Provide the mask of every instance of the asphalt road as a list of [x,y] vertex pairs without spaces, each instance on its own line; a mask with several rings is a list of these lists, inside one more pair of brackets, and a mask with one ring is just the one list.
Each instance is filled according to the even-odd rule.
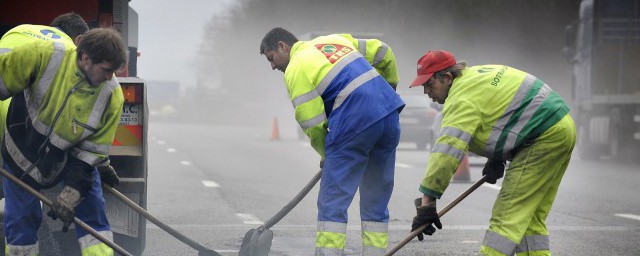
[[[281,129],[279,141],[271,140],[271,123],[260,127],[205,126],[201,125],[152,123],[149,130],[149,153],[148,210],[159,219],[200,243],[225,255],[237,255],[244,233],[270,218],[300,190],[318,170],[319,158],[306,141],[298,140],[294,129]],[[550,230],[552,252],[556,255],[640,255],[640,168],[633,165],[616,164],[609,161],[583,161],[575,157],[566,173],[547,222]],[[483,185],[442,218],[444,228],[422,242],[412,241],[395,255],[476,255],[485,232],[493,203],[500,187],[499,183],[495,186]],[[395,188],[390,205],[390,247],[403,239],[409,232],[411,220],[415,213],[411,200],[420,195],[417,189],[426,167],[428,151],[416,151],[411,144],[400,144],[397,155]],[[313,255],[315,243],[317,187],[295,209],[273,228],[274,237],[270,255]],[[176,240],[149,222],[145,255],[198,255],[196,251]],[[361,254],[358,200],[357,195],[349,211],[346,255],[357,255]],[[439,205],[440,209],[469,187],[472,183],[455,183],[450,185]],[[481,167],[471,166],[471,182],[480,178]],[[483,164],[483,159],[472,158],[472,164]]]

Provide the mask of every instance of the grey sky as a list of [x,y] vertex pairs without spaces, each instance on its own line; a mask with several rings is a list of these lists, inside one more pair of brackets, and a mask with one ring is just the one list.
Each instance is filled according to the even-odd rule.
[[215,14],[224,12],[237,1],[233,0],[196,0],[180,1],[158,0],[132,0],[129,5],[139,14],[139,51],[141,55],[138,60],[138,76],[148,80],[179,80],[182,86],[192,87],[196,85],[195,73],[195,57],[204,32],[204,25]]

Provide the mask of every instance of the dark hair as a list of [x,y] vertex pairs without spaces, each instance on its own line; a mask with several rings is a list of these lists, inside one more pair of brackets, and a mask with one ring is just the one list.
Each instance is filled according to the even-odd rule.
[[276,50],[278,46],[278,41],[282,41],[290,46],[294,46],[292,45],[299,41],[292,33],[280,27],[276,27],[269,31],[264,37],[261,43],[260,48],[260,54],[264,54],[269,51]]
[[450,72],[452,76],[452,80],[458,77],[462,74],[462,70],[466,67],[466,62],[462,61],[464,62],[459,62],[456,64],[452,66],[434,73],[434,77],[435,77],[441,81],[444,77],[447,72]]
[[57,17],[51,22],[50,27],[56,27],[60,29],[70,37],[73,38],[77,36],[85,33],[89,30],[88,26],[81,16],[73,12],[63,14]]
[[87,54],[93,63],[98,64],[106,61],[111,63],[114,68],[118,69],[122,67],[126,64],[126,49],[122,38],[118,32],[111,28],[94,28],[85,33],[77,48],[77,58],[81,59],[83,53]]

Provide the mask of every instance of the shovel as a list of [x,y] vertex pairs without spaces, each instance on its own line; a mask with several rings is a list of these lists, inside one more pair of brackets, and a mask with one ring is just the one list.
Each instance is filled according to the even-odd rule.
[[270,251],[270,249],[273,237],[273,232],[268,229],[276,224],[298,204],[302,200],[321,178],[322,169],[320,170],[298,194],[284,207],[269,220],[259,227],[248,231],[245,235],[240,249],[239,256],[267,256]]
[[144,209],[128,198],[117,190],[112,187],[108,185],[103,183],[103,188],[111,193],[116,197],[126,204],[135,211],[171,235],[180,241],[186,244],[199,252],[198,256],[220,256],[220,254],[213,250],[207,248],[185,236],[169,226],[154,217]]
[[[74,217],[73,221],[76,226],[82,228],[94,237],[108,246],[118,253],[122,255],[129,256],[133,256],[131,254],[121,247],[113,242],[102,235],[85,223],[76,217]],[[2,168],[0,168],[0,174],[13,182],[18,185],[31,194],[37,198],[45,204],[51,208],[53,204],[52,201],[47,198],[43,195],[31,187]]]
[[[488,176],[484,176],[475,183],[468,189],[441,210],[438,213],[438,217],[442,217],[446,213],[452,208],[474,191],[486,181],[487,177]],[[403,240],[386,253],[384,256],[388,256],[392,255],[408,243],[419,234],[426,228],[431,225],[431,223],[427,223],[411,233]]]

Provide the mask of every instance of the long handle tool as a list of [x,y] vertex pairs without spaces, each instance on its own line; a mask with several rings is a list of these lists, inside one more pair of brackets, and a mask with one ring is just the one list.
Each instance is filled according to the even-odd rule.
[[[133,256],[131,254],[121,247],[113,242],[102,235],[85,223],[76,217],[74,217],[73,221],[75,225],[82,228],[97,239],[104,243],[110,247],[118,253],[122,255],[129,256]],[[39,192],[34,189],[2,168],[0,168],[0,174],[12,181],[37,198],[45,204],[51,208],[53,204],[52,201],[47,198]]]
[[273,237],[273,232],[269,228],[276,224],[298,204],[302,200],[321,178],[322,170],[319,170],[316,174],[302,190],[284,207],[270,219],[258,228],[249,230],[245,235],[240,249],[239,256],[267,256],[270,250]]
[[103,188],[108,191],[135,211],[177,239],[191,247],[199,252],[199,256],[219,256],[220,254],[213,250],[207,248],[195,241],[185,236],[169,226],[159,220],[153,216],[144,209],[128,198],[120,192],[112,187],[108,185],[103,183]]
[[[440,218],[465,198],[474,191],[486,181],[487,177],[488,176],[484,176],[475,183],[468,189],[437,213]],[[403,240],[386,253],[385,256],[391,256],[408,243],[432,223],[427,223],[411,233]]]

